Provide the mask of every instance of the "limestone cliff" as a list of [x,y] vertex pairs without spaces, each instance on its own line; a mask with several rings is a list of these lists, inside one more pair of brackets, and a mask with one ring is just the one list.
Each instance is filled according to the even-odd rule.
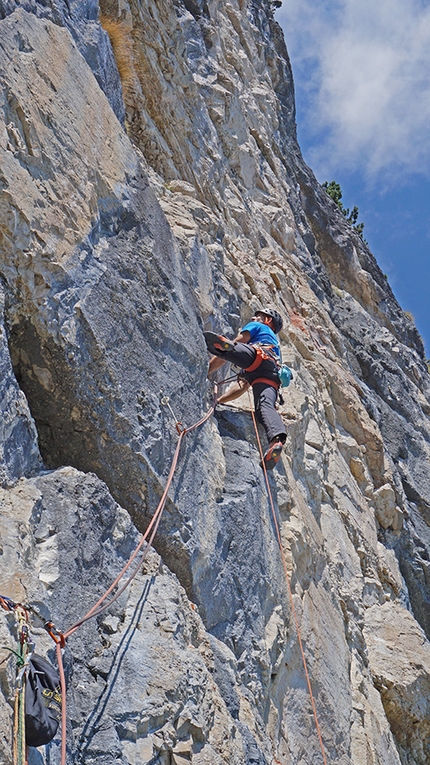
[[[296,373],[280,410],[288,428],[287,449],[270,479],[327,760],[332,765],[426,765],[430,759],[430,530],[430,383],[421,338],[396,301],[373,256],[305,166],[296,140],[293,81],[286,48],[268,0],[104,0],[0,0],[0,163],[1,301],[0,364],[1,594],[33,605],[62,630],[70,626],[110,584],[147,526],[163,490],[178,435],[164,396],[183,425],[194,424],[208,407],[211,396],[202,329],[217,329],[231,336],[263,303],[274,305],[284,318],[283,357]],[[69,637],[64,657],[68,682],[68,765],[150,765],[315,765],[322,760],[246,396],[216,411],[215,417],[185,438],[168,502],[151,554],[131,586],[110,610]],[[14,660],[2,649],[0,672],[0,724],[3,742],[2,765],[10,765]],[[30,750],[29,765],[60,763],[58,736],[48,746]],[[0,645],[14,647],[16,638],[12,615],[1,612]],[[39,652],[53,656],[52,642],[36,617],[32,626]]]

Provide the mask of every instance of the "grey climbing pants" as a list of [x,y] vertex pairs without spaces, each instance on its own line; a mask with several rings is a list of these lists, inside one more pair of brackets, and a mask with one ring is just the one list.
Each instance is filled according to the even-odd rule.
[[[279,380],[276,363],[270,359],[263,359],[257,368],[251,372],[244,371],[241,375],[253,388],[254,403],[257,420],[262,424],[266,432],[269,442],[277,437],[284,443],[286,439],[286,429],[282,420],[275,408],[279,384]],[[257,355],[256,349],[251,344],[235,343],[234,349],[230,351],[219,351],[211,349],[214,354],[240,367],[244,370],[253,364]],[[277,384],[277,389],[267,382],[254,382],[262,377]]]

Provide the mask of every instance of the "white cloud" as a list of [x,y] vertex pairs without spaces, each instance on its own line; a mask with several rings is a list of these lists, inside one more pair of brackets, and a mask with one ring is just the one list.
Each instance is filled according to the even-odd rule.
[[359,170],[371,179],[424,172],[430,174],[430,0],[300,0],[284,0],[284,4],[277,14],[277,19],[283,28],[295,75],[296,90],[305,93],[305,134],[312,139],[313,148],[306,156],[319,176],[338,169]]

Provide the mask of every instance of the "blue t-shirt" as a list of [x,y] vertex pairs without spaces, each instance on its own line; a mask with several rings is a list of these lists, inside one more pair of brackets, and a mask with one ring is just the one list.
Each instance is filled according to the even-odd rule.
[[258,322],[251,321],[242,328],[240,332],[248,331],[250,334],[250,344],[260,343],[263,345],[268,345],[273,346],[273,353],[280,359],[280,347],[278,339],[276,335],[268,325]]

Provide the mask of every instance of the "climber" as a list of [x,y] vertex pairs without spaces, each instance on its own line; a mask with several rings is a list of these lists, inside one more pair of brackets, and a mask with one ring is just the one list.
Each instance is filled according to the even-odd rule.
[[266,469],[271,470],[279,460],[286,437],[286,430],[281,418],[275,408],[280,382],[278,374],[278,366],[280,359],[280,348],[277,334],[281,331],[283,324],[280,314],[272,308],[264,308],[257,311],[249,323],[245,325],[233,341],[211,332],[204,332],[206,344],[210,353],[214,354],[209,363],[208,376],[228,361],[242,369],[237,381],[231,389],[219,397],[218,403],[226,403],[236,399],[252,386],[256,416],[265,429],[269,443],[263,458]]

